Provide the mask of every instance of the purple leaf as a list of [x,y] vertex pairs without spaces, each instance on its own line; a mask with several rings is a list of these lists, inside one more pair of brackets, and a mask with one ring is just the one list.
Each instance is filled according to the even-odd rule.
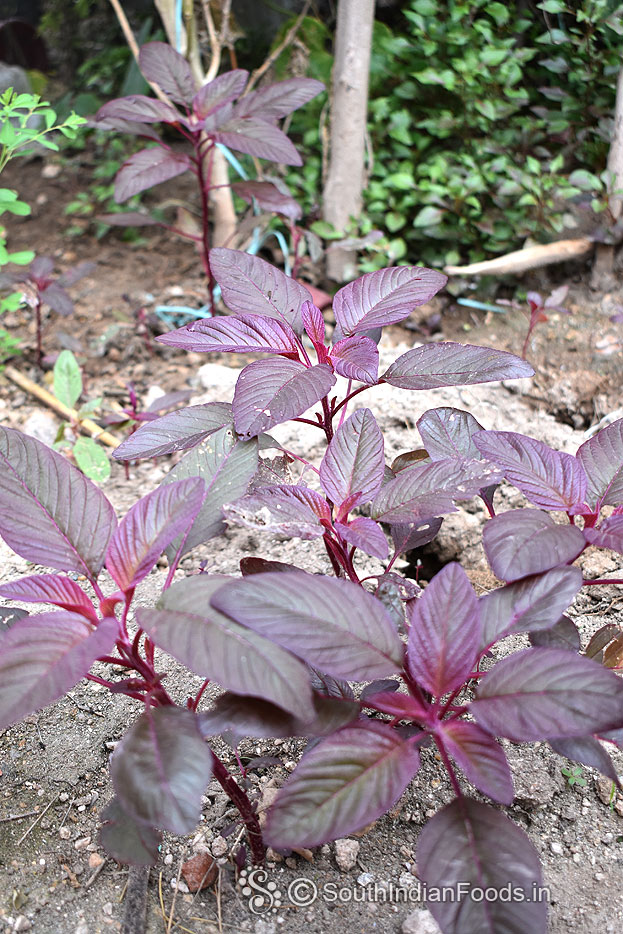
[[593,736],[556,738],[549,740],[549,744],[555,752],[564,757],[595,769],[616,783],[619,789],[621,788],[618,776],[611,759],[608,753]]
[[115,201],[120,204],[134,195],[151,187],[180,175],[189,169],[191,165],[189,157],[182,153],[178,153],[158,146],[139,151],[130,157],[121,168],[115,179]]
[[311,665],[337,678],[368,680],[394,673],[401,665],[403,653],[402,643],[382,604],[377,599],[357,585],[345,580],[293,572],[289,574],[271,573],[256,575],[232,582],[221,589],[212,599],[212,606],[246,626],[297,654]]
[[331,523],[331,512],[325,499],[318,493],[304,486],[275,485],[266,487],[248,495],[225,507],[224,513],[227,520],[247,528],[276,532],[280,534],[307,540],[321,537]]
[[312,700],[315,717],[311,722],[303,722],[272,703],[257,697],[247,698],[231,693],[225,693],[216,699],[214,707],[205,714],[200,714],[200,727],[204,736],[217,735],[230,729],[239,737],[268,737],[323,736],[332,733],[351,722],[359,716],[360,707],[358,702],[342,699],[328,698],[322,695],[314,694]]
[[412,677],[436,698],[450,692],[467,680],[478,657],[482,628],[479,616],[478,600],[465,572],[457,562],[445,566],[431,581],[420,598],[412,604],[407,653],[407,664]]
[[243,369],[236,384],[233,401],[234,424],[238,433],[245,438],[252,438],[280,423],[300,416],[326,395],[336,382],[329,366],[325,364],[308,367],[296,360],[272,358],[253,362]]
[[483,532],[483,543],[487,559],[495,575],[502,580],[511,582],[533,574],[538,574],[564,564],[572,562],[585,548],[585,539],[580,529],[572,525],[558,525],[549,514],[535,509],[514,510],[495,516],[486,523]]
[[211,597],[227,583],[228,578],[203,574],[188,578],[174,585],[163,593],[156,608],[138,608],[139,625],[146,630],[155,644],[200,676],[214,680],[226,689],[242,695],[262,698],[273,703],[302,720],[309,721],[313,716],[309,675],[304,665],[289,653],[262,636],[218,612],[210,604]]
[[255,201],[260,209],[285,216],[294,223],[302,216],[302,209],[299,203],[291,196],[280,191],[273,183],[265,181],[243,181],[234,183],[230,186],[243,200],[252,205]]
[[311,301],[304,301],[301,306],[301,319],[306,333],[315,345],[324,345],[325,337],[325,322],[321,310]]
[[274,571],[287,573],[296,570],[303,570],[293,565],[282,562],[269,560],[254,556],[248,556],[240,559],[240,570],[243,576],[249,576],[255,574]]
[[508,634],[529,631],[540,631],[552,627],[571,603],[582,586],[582,573],[578,567],[558,567],[544,573],[529,577],[495,590],[481,597],[479,601],[483,633],[483,648],[490,646]]
[[372,518],[391,523],[406,524],[428,520],[431,516],[456,511],[453,499],[466,499],[476,494],[491,476],[495,476],[495,469],[479,461],[461,463],[455,460],[419,463],[400,471],[398,476],[388,482],[381,488],[372,505]]
[[340,522],[335,522],[334,529],[345,541],[368,554],[383,560],[388,557],[388,544],[384,532],[374,520],[362,516],[358,516],[347,524]]
[[243,252],[221,248],[211,249],[209,256],[212,274],[221,288],[224,303],[235,313],[263,315],[283,321],[291,325],[297,334],[302,334],[302,324],[300,311],[302,303],[312,298],[307,289],[275,267],[262,259]]
[[520,490],[533,503],[542,509],[573,511],[573,507],[583,503],[586,493],[586,475],[580,462],[571,455],[554,450],[544,443],[514,432],[498,431],[483,431],[474,436],[473,440],[480,453],[503,468],[506,479]]
[[311,676],[311,684],[314,691],[318,692],[324,696],[341,698],[349,700],[354,700],[354,694],[350,686],[347,681],[336,679],[308,665]]
[[324,740],[307,753],[279,793],[268,815],[264,839],[268,845],[278,848],[289,848],[295,846],[315,846],[338,837],[343,837],[359,830],[379,817],[395,804],[419,768],[419,754],[412,744],[404,741],[386,725],[369,723],[346,727]]
[[614,515],[604,519],[600,524],[599,528],[591,528],[585,527],[583,533],[587,541],[591,544],[603,548],[607,548],[623,554],[623,515]]
[[111,650],[118,634],[118,622],[114,619],[103,619],[95,630],[89,626],[82,615],[65,611],[45,613],[20,619],[0,638],[0,730],[62,697],[82,679],[96,659]]
[[106,566],[113,579],[124,593],[131,590],[147,576],[166,547],[192,524],[200,509],[205,495],[205,486],[201,479],[192,477],[156,489],[138,501],[128,512],[119,524],[108,547]]
[[62,316],[66,317],[72,314],[74,310],[74,303],[63,287],[57,283],[52,283],[40,292],[40,299],[54,311]]
[[97,263],[88,261],[83,261],[70,268],[58,278],[58,284],[65,288],[72,286],[86,276],[90,275],[97,267]]
[[423,390],[456,385],[466,385],[534,376],[534,370],[526,361],[507,352],[479,346],[449,342],[438,342],[424,345],[409,351],[396,359],[382,377],[383,381],[404,389]]
[[604,505],[618,505],[623,503],[623,419],[618,419],[581,445],[576,454],[584,469],[588,478],[587,503],[597,512]]
[[303,165],[301,157],[287,135],[275,126],[263,120],[253,116],[235,116],[215,130],[209,131],[214,140],[236,151],[245,153],[253,156],[288,165],[299,166]]
[[288,324],[268,317],[257,315],[241,315],[216,318],[200,321],[160,336],[158,342],[196,352],[236,352],[243,353],[256,352],[299,355],[295,332]]
[[346,378],[372,385],[376,383],[378,376],[379,354],[377,345],[368,337],[361,335],[355,335],[343,339],[334,344],[329,355],[331,361],[337,373]]
[[362,702],[378,693],[389,694],[397,691],[400,686],[398,682],[392,679],[381,679],[366,685],[362,690],[360,695],[360,699]]
[[6,598],[26,602],[52,604],[73,613],[77,613],[83,616],[93,623],[97,622],[98,617],[91,602],[79,585],[69,578],[59,576],[52,574],[44,574],[23,578],[1,586],[0,595]]
[[246,70],[236,69],[225,73],[206,83],[201,88],[194,96],[192,102],[192,109],[197,118],[203,120],[215,111],[239,97],[245,86],[249,75]]
[[210,779],[212,768],[212,754],[199,733],[197,716],[189,710],[171,706],[153,708],[146,707],[144,712],[126,733],[114,752],[110,764],[111,776],[120,805],[133,821],[163,828],[177,834],[187,834],[194,830],[200,818],[202,794]]
[[273,84],[255,91],[245,96],[239,103],[236,108],[237,115],[242,116],[254,115],[265,121],[277,120],[291,113],[325,90],[323,82],[307,78],[293,78]]
[[531,644],[536,647],[557,648],[578,653],[581,647],[581,641],[579,632],[575,623],[567,615],[562,615],[555,624],[547,629],[530,630],[529,637]]
[[[547,904],[546,891],[540,888],[543,882],[539,856],[526,834],[502,813],[485,804],[466,798],[459,798],[443,808],[423,828],[418,841],[416,853],[420,879],[429,890],[447,893],[443,900],[429,899],[427,906],[445,934],[525,934],[547,934]],[[499,897],[494,900],[471,896],[492,890],[498,893],[515,892],[513,898]]]
[[233,416],[230,403],[215,402],[190,407],[168,414],[145,424],[121,443],[111,456],[120,460],[133,460],[159,456],[189,449],[196,446],[211,434],[233,422]]
[[424,445],[429,456],[434,461],[450,458],[465,459],[479,459],[481,455],[472,438],[475,432],[482,430],[482,425],[468,412],[450,407],[441,407],[428,410],[417,420],[417,426]]
[[470,709],[476,720],[491,734],[504,736],[516,742],[532,741],[560,737],[580,736],[618,728],[623,725],[623,681],[617,675],[591,660],[561,649],[529,648],[501,660],[481,680]]
[[[222,532],[225,527],[223,520],[222,506],[241,497],[246,492],[249,482],[256,472],[258,464],[258,446],[256,441],[240,441],[235,435],[231,427],[225,426],[210,435],[185,455],[164,479],[163,485],[191,477],[200,477],[205,484],[206,494],[203,504],[192,525],[184,543],[184,554]],[[166,554],[172,561],[181,543],[181,536],[167,548]]]
[[40,442],[13,429],[0,428],[0,534],[15,552],[33,563],[65,571],[75,571],[88,577],[96,576],[102,567],[108,543],[116,526],[116,518],[112,507],[102,492],[62,456]]
[[436,517],[404,524],[393,524],[390,529],[395,551],[399,555],[413,549],[421,547],[434,539],[442,525],[443,519]]
[[120,863],[141,866],[155,865],[158,860],[162,835],[152,827],[132,820],[122,808],[117,799],[113,798],[100,814],[102,825],[100,833],[100,841],[107,853]]
[[494,800],[507,805],[512,803],[514,796],[512,776],[503,748],[493,738],[476,724],[455,719],[439,723],[439,734],[444,746],[465,774],[469,781],[479,790]]
[[155,123],[162,122],[171,124],[180,123],[181,116],[173,106],[159,100],[142,95],[132,95],[109,101],[101,107],[96,116],[97,121],[109,118],[126,120],[141,123]]
[[120,133],[138,136],[153,140],[157,142],[161,142],[160,137],[153,127],[147,124],[136,121],[110,117],[101,118],[97,117],[93,120],[86,123],[95,129],[113,130]]
[[333,311],[341,338],[372,329],[396,323],[408,317],[414,308],[429,301],[447,282],[446,276],[433,270],[422,267],[397,266],[368,273],[338,290],[333,299]]
[[383,436],[374,416],[369,409],[363,408],[356,411],[339,427],[328,446],[320,466],[320,481],[325,492],[337,506],[358,493],[357,499],[350,507],[371,501],[381,487],[385,465]]
[[139,67],[145,78],[150,82],[156,83],[165,94],[178,103],[189,104],[192,100],[196,90],[196,85],[189,65],[185,58],[167,43],[154,41],[146,44],[141,47],[139,55]]

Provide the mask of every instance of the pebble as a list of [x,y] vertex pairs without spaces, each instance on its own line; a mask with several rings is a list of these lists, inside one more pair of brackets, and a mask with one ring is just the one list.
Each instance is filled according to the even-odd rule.
[[71,832],[69,828],[67,827],[61,827],[59,830],[59,834],[60,838],[64,840],[68,840],[71,836]]
[[103,857],[99,853],[93,852],[89,854],[88,864],[91,869],[96,869],[100,867],[105,861]]
[[375,877],[372,873],[368,872],[362,872],[357,878],[357,883],[362,886],[370,885],[375,882]]
[[182,874],[188,886],[190,892],[196,892],[209,886],[214,882],[217,876],[217,869],[216,864],[212,856],[205,850],[196,853],[182,865]]
[[74,842],[74,848],[79,851],[85,849],[89,845],[91,841],[91,836],[86,836],[88,837],[80,838]]
[[339,869],[344,872],[352,870],[356,865],[360,849],[360,844],[358,841],[345,838],[340,838],[335,841],[335,857],[336,863]]
[[561,843],[557,842],[551,842],[550,845],[550,849],[553,854],[558,856],[562,856],[564,852],[564,849]]
[[440,929],[432,915],[428,910],[422,909],[416,909],[409,914],[403,922],[401,929],[402,934],[441,934]]
[[185,894],[189,893],[189,888],[187,884],[183,881],[175,879],[171,879],[170,883],[171,887],[174,891],[176,890]]
[[226,840],[219,834],[212,842],[211,846],[211,850],[212,854],[216,857],[222,857],[226,855],[228,851],[228,845]]
[[19,915],[16,919],[13,926],[13,932],[22,932],[27,931],[31,929],[32,925],[29,919],[24,915]]

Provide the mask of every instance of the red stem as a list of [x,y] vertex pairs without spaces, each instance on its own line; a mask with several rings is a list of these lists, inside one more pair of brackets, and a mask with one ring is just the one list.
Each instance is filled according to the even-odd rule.
[[258,818],[247,795],[215,753],[211,751],[213,763],[213,772],[214,776],[239,812],[247,830],[253,863],[257,865],[263,864],[265,860],[265,850]]

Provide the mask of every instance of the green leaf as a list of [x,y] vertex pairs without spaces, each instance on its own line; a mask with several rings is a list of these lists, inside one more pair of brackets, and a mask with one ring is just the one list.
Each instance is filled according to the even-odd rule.
[[436,207],[430,205],[421,209],[413,221],[413,227],[426,227],[435,226],[441,223],[444,215],[444,211]]
[[566,3],[562,2],[562,0],[542,0],[544,1],[538,4],[538,8],[545,12],[554,14],[565,13],[567,9]]
[[8,254],[8,258],[7,261],[21,266],[27,265],[33,261],[35,257],[34,251],[20,251],[14,253]]
[[312,223],[310,228],[315,234],[323,239],[332,240],[336,240],[341,239],[343,235],[334,228],[330,223],[323,221],[317,221]]
[[582,191],[589,192],[600,191],[603,187],[602,183],[598,177],[589,171],[582,169],[578,169],[571,173],[568,179],[569,183]]
[[509,54],[509,50],[505,48],[499,49],[485,49],[480,55],[480,59],[482,63],[488,66],[495,66],[500,64]]
[[99,482],[103,482],[109,478],[111,471],[110,462],[104,448],[96,442],[93,438],[81,437],[74,443],[73,452],[77,464],[80,469],[89,479]]
[[59,355],[54,366],[53,375],[53,391],[57,399],[69,408],[73,408],[82,392],[83,386],[80,368],[73,353],[68,350],[63,350]]

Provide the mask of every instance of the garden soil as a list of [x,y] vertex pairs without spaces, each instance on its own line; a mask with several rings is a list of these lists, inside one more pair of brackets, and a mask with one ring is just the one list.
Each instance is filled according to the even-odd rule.
[[[425,821],[452,798],[440,761],[430,749],[423,751],[421,771],[392,811],[347,844],[333,844],[281,858],[272,853],[264,876],[252,880],[264,889],[263,904],[255,906],[237,876],[233,859],[240,838],[234,810],[216,782],[207,786],[197,832],[185,839],[164,837],[160,862],[149,874],[145,923],[141,917],[141,878],[107,857],[98,841],[98,815],[112,794],[107,763],[117,741],[139,711],[137,703],[83,681],[63,700],[0,735],[0,926],[0,930],[64,934],[192,932],[248,932],[252,934],[373,934],[431,934],[437,929],[418,901],[417,837]],[[64,208],[88,182],[85,167],[66,165],[51,179],[49,162],[14,163],[4,180],[35,206],[32,218],[11,220],[11,247],[53,256],[60,271],[84,259],[98,265],[72,289],[77,311],[71,319],[47,318],[44,346],[50,356],[69,346],[83,365],[87,397],[103,396],[105,408],[127,404],[127,382],[132,381],[140,398],[186,388],[192,403],[229,398],[243,359],[178,353],[152,341],[162,326],[154,313],[157,305],[203,305],[205,290],[199,260],[190,245],[158,231],[136,244],[123,243],[114,232],[97,241],[89,229],[69,238]],[[555,314],[536,331],[528,353],[537,375],[528,381],[411,394],[385,385],[360,399],[375,412],[386,438],[388,460],[419,445],[415,421],[426,408],[448,404],[470,410],[485,427],[521,431],[572,453],[600,420],[623,414],[623,324],[609,321],[623,306],[623,279],[605,293],[589,289],[590,263],[524,275],[520,287],[545,291],[569,281],[568,316]],[[615,934],[623,929],[623,798],[610,795],[611,784],[586,767],[572,785],[562,771],[571,765],[544,745],[506,744],[517,795],[507,814],[527,832],[541,856],[549,899],[549,930],[554,934]],[[417,311],[406,326],[388,329],[380,349],[385,362],[423,340],[459,340],[520,352],[527,322],[517,309],[504,314],[468,310],[446,295]],[[211,572],[236,574],[240,557],[252,554],[302,565],[310,571],[329,571],[328,560],[315,543],[276,540],[234,527],[183,561],[178,577],[196,573],[202,563]],[[482,509],[473,501],[445,521],[437,542],[401,568],[423,582],[448,560],[460,560],[480,593],[496,585],[481,552]],[[265,810],[301,754],[302,741],[244,741],[239,750],[242,757],[273,756],[278,763],[249,772],[251,793]],[[0,374],[1,421],[52,442],[60,419]],[[137,498],[155,488],[174,461],[168,458],[131,466],[129,480],[117,463],[104,488],[121,516]],[[615,585],[585,589],[571,610],[585,641],[603,624],[622,621],[623,592]],[[32,320],[20,312],[5,315],[1,324],[23,343],[24,352],[12,365],[44,386],[50,375],[34,368]],[[212,853],[218,866],[216,881],[199,893],[188,892],[181,864],[196,853]],[[274,429],[279,441],[291,450],[320,458],[319,433],[304,424]],[[581,559],[586,577],[621,577],[622,556],[591,548]],[[164,656],[168,689],[182,702],[200,682]],[[0,583],[33,572],[33,567],[1,544]],[[141,584],[140,603],[155,600],[166,572],[159,567]],[[509,486],[497,494],[503,507],[521,504],[521,496]],[[223,743],[218,750],[232,770],[237,768],[232,750]],[[380,573],[380,561],[363,559],[361,570]],[[523,645],[521,636],[497,649],[500,655]],[[425,335],[436,315],[441,315],[438,333]],[[623,777],[623,754],[614,752],[615,766]],[[181,197],[173,185],[161,197]],[[323,285],[310,267],[310,282]]]

